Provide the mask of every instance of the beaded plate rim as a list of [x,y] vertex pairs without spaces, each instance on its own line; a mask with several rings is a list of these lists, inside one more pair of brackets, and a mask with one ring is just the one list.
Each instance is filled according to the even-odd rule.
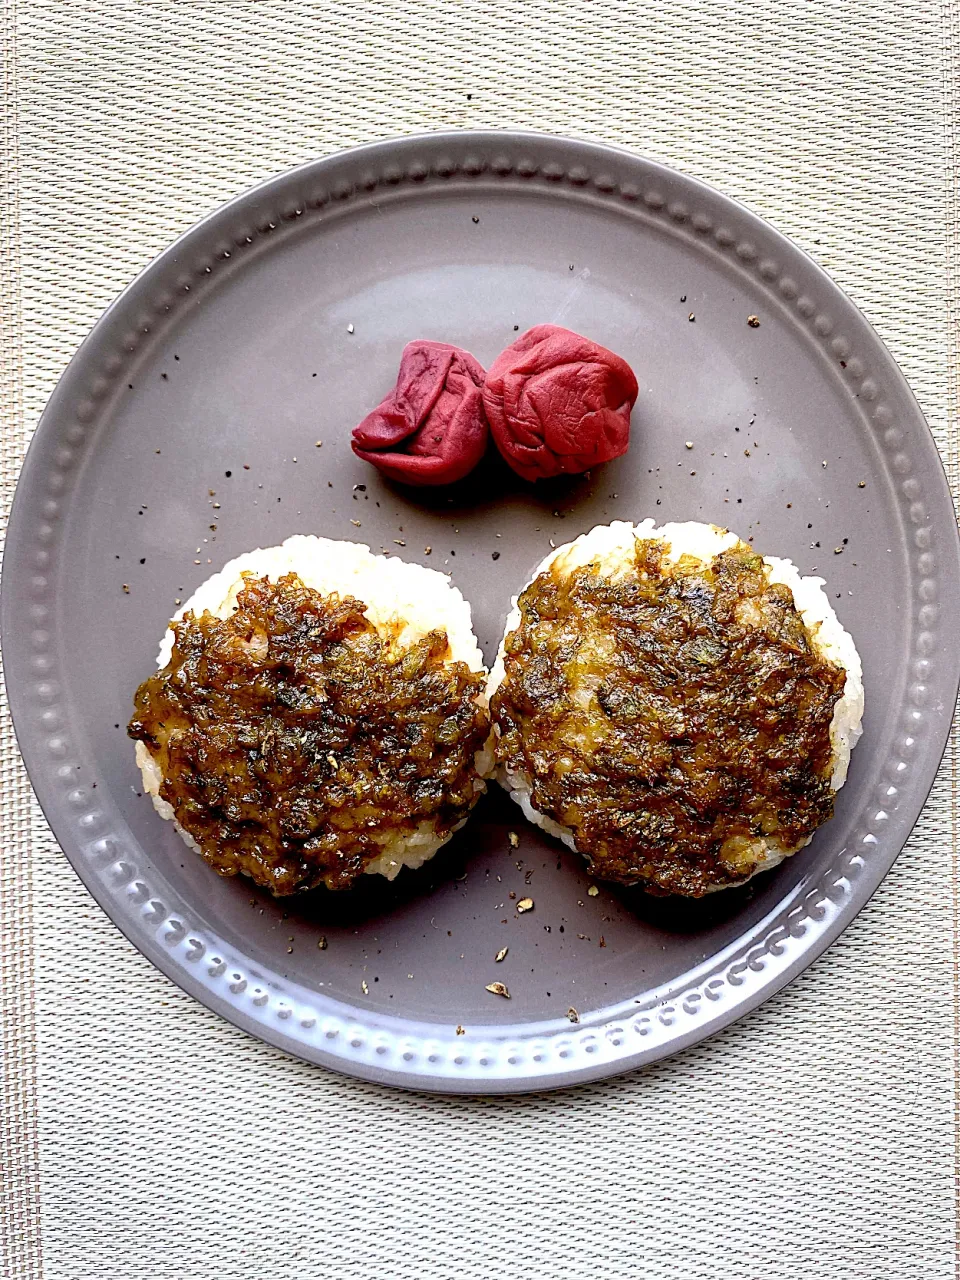
[[[894,359],[856,307],[816,263],[759,217],[702,182],[618,147],[524,131],[462,131],[390,139],[318,159],[270,179],[210,213],[155,259],[108,308],[73,358],[44,410],[21,473],[11,514],[0,606],[11,711],[30,777],[48,820],[70,861],[99,904],[136,947],[183,989],[238,1026],[300,1058],[369,1080],[428,1091],[471,1093],[519,1092],[591,1081],[657,1060],[705,1038],[755,1007],[808,966],[864,906],[900,852],[929,792],[947,741],[960,678],[960,649],[950,658],[937,637],[960,633],[960,545],[949,487],[930,431]],[[402,199],[410,192],[489,184],[562,189],[567,197],[617,207],[641,222],[656,221],[729,260],[789,309],[830,360],[845,360],[845,378],[860,411],[878,434],[905,530],[912,538],[911,654],[898,733],[868,807],[883,806],[815,882],[803,883],[738,941],[677,984],[587,1015],[576,1027],[563,1018],[510,1026],[477,1027],[460,1038],[449,1028],[369,1012],[287,981],[268,982],[220,939],[190,923],[189,904],[165,902],[138,867],[138,848],[109,813],[110,801],[73,785],[69,724],[47,633],[60,518],[84,444],[102,403],[151,334],[187,300],[195,301],[220,264],[304,220],[342,215],[372,196]],[[921,782],[903,799],[900,783],[920,773]],[[18,625],[26,609],[33,627]]]

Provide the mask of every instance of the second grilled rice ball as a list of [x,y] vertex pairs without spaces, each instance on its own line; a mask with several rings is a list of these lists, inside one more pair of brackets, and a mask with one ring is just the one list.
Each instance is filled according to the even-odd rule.
[[551,553],[515,602],[488,685],[495,728],[498,778],[532,821],[585,855],[595,876],[660,892],[697,896],[743,882],[807,844],[818,826],[832,816],[834,796],[845,780],[852,748],[860,735],[863,701],[861,663],[852,638],[841,626],[817,578],[802,578],[791,561],[761,556],[729,531],[694,521],[656,526],[650,521],[599,526]]

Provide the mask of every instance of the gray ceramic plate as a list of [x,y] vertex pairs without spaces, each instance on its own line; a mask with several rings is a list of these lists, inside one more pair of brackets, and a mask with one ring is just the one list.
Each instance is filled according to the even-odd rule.
[[[303,1058],[367,1078],[426,1089],[479,1093],[540,1088],[606,1076],[693,1044],[757,1004],[812,962],[863,906],[900,850],[925,800],[945,743],[959,679],[958,537],[948,490],[930,432],[894,362],[853,305],[809,259],[757,217],[702,184],[624,152],[543,135],[454,133],[383,143],[311,164],[272,180],[211,215],[153,263],[102,318],[69,367],[43,415],[16,494],[3,581],[3,628],[11,702],[30,777],[65,852],[100,904],[134,943],[179,985],[241,1027]],[[300,531],[365,541],[449,572],[471,602],[484,650],[492,656],[511,597],[549,547],[606,520],[649,516],[727,523],[761,549],[821,574],[865,661],[866,728],[835,816],[804,852],[744,888],[691,903],[602,888],[592,897],[580,861],[532,829],[500,793],[489,795],[466,830],[421,872],[345,895],[275,903],[239,880],[221,880],[187,850],[143,798],[124,724],[174,605],[229,557]],[[348,430],[391,386],[403,343],[417,335],[461,343],[487,364],[516,332],[543,321],[563,322],[624,354],[642,385],[630,454],[583,480],[533,490],[493,463],[454,493],[417,494],[386,486],[349,452]],[[509,984],[509,1002],[483,989],[494,979]],[[520,917],[514,901],[528,894],[536,909]]]

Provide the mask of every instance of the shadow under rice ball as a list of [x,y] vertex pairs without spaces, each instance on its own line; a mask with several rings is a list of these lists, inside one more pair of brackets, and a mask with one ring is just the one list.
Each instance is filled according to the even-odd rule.
[[692,521],[655,528],[652,519],[635,526],[624,521],[599,527],[551,553],[515,602],[489,683],[499,779],[530,819],[584,855],[596,877],[693,898],[743,882],[803,847],[833,812],[834,797],[846,778],[851,749],[860,735],[863,704],[861,663],[852,639],[839,622],[817,578],[802,578],[790,561],[761,556],[730,532]]
[[138,688],[130,726],[146,789],[162,817],[173,819],[184,840],[222,875],[244,874],[279,896],[317,887],[348,889],[365,872],[394,878],[403,866],[419,867],[464,824],[492,769],[483,661],[471,625],[469,606],[444,574],[371,553],[363,545],[297,536],[282,545],[237,558],[201,586],[174,621],[161,646],[158,671]]

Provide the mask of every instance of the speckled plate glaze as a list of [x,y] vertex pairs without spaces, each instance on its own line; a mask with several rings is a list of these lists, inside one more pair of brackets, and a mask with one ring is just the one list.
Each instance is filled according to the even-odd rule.
[[[387,142],[318,161],[269,181],[212,214],[158,258],[105,314],[69,366],[43,415],[17,490],[3,575],[3,639],[15,723],[33,784],[62,847],[96,899],[131,940],[174,981],[237,1025],[297,1056],[365,1078],[422,1089],[475,1093],[539,1089],[608,1076],[695,1043],[758,1004],[814,960],[863,906],[900,850],[925,800],[946,741],[960,671],[960,565],[953,509],[934,443],[899,370],[860,313],[812,261],[760,219],[703,184],[620,150],[528,133],[454,133]],[[591,886],[579,860],[531,828],[496,790],[462,834],[422,871],[344,894],[275,903],[240,880],[221,880],[185,848],[143,797],[124,726],[174,604],[231,556],[300,531],[360,540],[450,573],[470,600],[485,653],[492,657],[511,598],[549,547],[609,519],[653,517],[727,523],[762,550],[821,574],[865,661],[866,726],[834,818],[802,853],[741,889],[690,903]],[[632,363],[641,385],[630,454],[585,479],[532,489],[493,460],[455,491],[420,494],[388,486],[349,452],[348,430],[391,386],[404,342],[419,335],[463,344],[487,365],[516,331],[558,321],[613,347]],[[509,986],[509,1001],[484,990],[494,980]]]

